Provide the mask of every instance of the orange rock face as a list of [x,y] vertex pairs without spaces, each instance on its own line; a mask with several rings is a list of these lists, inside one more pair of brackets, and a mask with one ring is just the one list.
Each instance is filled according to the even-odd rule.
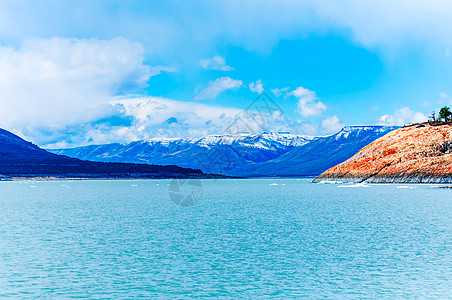
[[373,182],[438,183],[452,183],[452,125],[432,126],[423,124],[397,129],[376,140],[361,150],[351,158],[344,162],[329,169],[317,177],[314,181],[327,180],[336,180],[360,182],[362,181]]

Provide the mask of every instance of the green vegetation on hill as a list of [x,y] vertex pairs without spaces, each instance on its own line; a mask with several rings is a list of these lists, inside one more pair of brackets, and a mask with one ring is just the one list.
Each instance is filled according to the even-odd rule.
[[434,110],[429,117],[429,121],[428,122],[429,124],[434,126],[439,125],[451,124],[452,122],[452,113],[449,107],[445,106],[440,109],[438,115],[438,119]]

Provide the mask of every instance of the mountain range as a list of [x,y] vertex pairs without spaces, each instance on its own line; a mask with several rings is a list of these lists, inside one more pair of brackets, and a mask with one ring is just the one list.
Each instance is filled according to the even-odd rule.
[[284,133],[270,133],[266,132],[257,134],[214,135],[198,138],[156,138],[145,141],[138,141],[127,144],[121,144],[117,143],[65,149],[52,149],[51,152],[85,160],[104,162],[142,163],[160,165],[175,165],[186,168],[199,169],[205,173],[247,177],[260,176],[315,176],[351,157],[361,149],[373,141],[398,127],[380,126],[347,126],[337,133],[329,136],[314,137]]
[[172,178],[177,177],[181,178],[194,177],[206,177],[200,170],[189,169],[176,166],[167,166],[143,164],[125,163],[109,163],[88,161],[52,153],[48,152],[8,131],[0,129],[0,178],[29,177],[72,177],[83,178]]

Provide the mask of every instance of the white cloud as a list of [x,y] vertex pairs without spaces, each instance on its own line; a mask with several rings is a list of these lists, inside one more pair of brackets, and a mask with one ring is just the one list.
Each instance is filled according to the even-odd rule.
[[380,117],[378,121],[379,124],[391,126],[401,126],[415,123],[419,123],[427,121],[428,117],[420,112],[415,112],[406,106],[402,108],[398,109],[391,115],[387,114]]
[[248,85],[248,86],[252,92],[256,92],[260,94],[262,94],[264,91],[262,80],[258,80],[255,82],[253,82]]
[[337,116],[333,116],[322,120],[321,125],[325,132],[326,133],[335,133],[341,130],[344,126],[344,124],[340,122],[339,118]]
[[72,123],[84,122],[103,114],[103,108],[115,94],[134,90],[145,86],[148,79],[152,76],[164,71],[175,71],[167,67],[152,67],[143,63],[144,58],[141,44],[132,42],[123,38],[116,38],[111,40],[53,38],[27,40],[18,48],[0,46],[0,126],[12,129],[27,126],[42,126],[58,124],[63,126]]
[[270,91],[276,96],[274,97],[279,97],[279,96],[287,94],[287,93],[289,89],[289,87],[284,87],[286,88],[278,88],[270,89]]
[[195,137],[222,132],[233,119],[241,110],[240,109],[208,105],[195,102],[187,102],[157,97],[146,97],[130,98],[116,97],[105,109],[107,113],[103,116],[86,123],[63,125],[57,127],[45,126],[28,127],[14,131],[23,137],[47,148],[65,147],[116,142],[126,143],[137,140],[145,140],[154,137]]
[[[186,102],[174,100],[166,98],[154,97],[142,97],[138,98],[120,98],[112,102],[112,105],[119,106],[121,111],[127,116],[132,116],[142,125],[156,125],[161,123],[172,117],[177,117],[182,114],[185,114],[184,121],[190,123],[195,127],[199,126],[209,120],[216,119],[222,119],[226,116],[232,117],[233,116],[241,111],[240,109],[217,106],[203,104],[195,102]],[[191,114],[193,119],[187,118]]]
[[212,82],[209,83],[208,87],[200,91],[194,98],[195,100],[208,99],[212,100],[216,98],[221,92],[228,90],[235,89],[241,86],[242,86],[243,82],[240,80],[235,80],[229,77],[221,77]]
[[235,69],[230,66],[226,65],[226,63],[225,59],[219,56],[214,56],[213,58],[209,59],[201,59],[199,62],[201,66],[205,69],[212,70],[231,71]]
[[309,90],[302,87],[298,87],[298,88],[291,92],[292,95],[298,98],[297,111],[299,113],[304,117],[311,116],[318,116],[327,109],[326,105],[319,101],[315,101],[318,99],[315,92]]

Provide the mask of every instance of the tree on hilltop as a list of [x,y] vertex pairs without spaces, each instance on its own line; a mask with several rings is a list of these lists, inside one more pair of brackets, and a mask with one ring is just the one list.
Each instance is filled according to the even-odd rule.
[[430,122],[436,122],[436,116],[435,111],[431,111],[433,112],[428,116]]
[[447,124],[450,120],[451,122],[452,113],[449,107],[445,106],[446,107],[442,107],[439,112],[439,115],[441,119],[445,119],[444,120]]

